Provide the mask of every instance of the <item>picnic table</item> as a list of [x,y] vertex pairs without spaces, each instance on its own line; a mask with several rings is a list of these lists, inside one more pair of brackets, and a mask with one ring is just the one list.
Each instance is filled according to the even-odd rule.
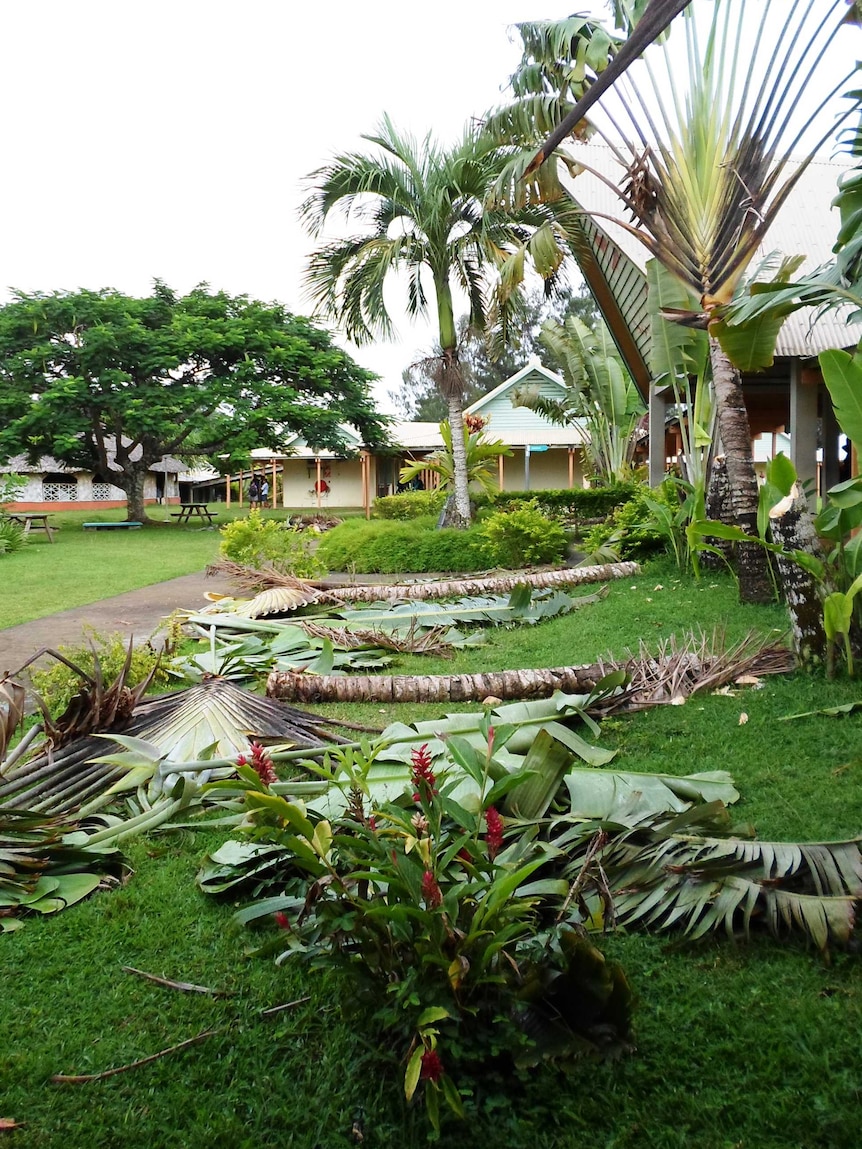
[[41,530],[45,532],[50,543],[54,542],[52,531],[58,528],[50,526],[48,519],[48,513],[24,512],[7,512],[7,518],[25,527],[23,533],[26,538],[32,530]]
[[177,519],[178,524],[189,523],[193,518],[204,520],[211,524],[215,523],[215,518],[214,513],[210,512],[206,503],[193,502],[187,503],[180,503],[180,511],[171,513],[173,518]]

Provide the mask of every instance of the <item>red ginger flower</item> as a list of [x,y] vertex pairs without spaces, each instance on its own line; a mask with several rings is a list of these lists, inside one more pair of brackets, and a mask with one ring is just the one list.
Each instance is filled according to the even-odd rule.
[[432,1081],[435,1084],[439,1082],[444,1072],[443,1064],[436,1050],[429,1049],[424,1052],[421,1059],[420,1078]]
[[287,914],[283,911],[275,911],[274,918],[278,926],[282,929],[290,931],[291,929],[290,920]]
[[423,784],[431,794],[435,794],[436,778],[432,770],[432,759],[427,743],[418,748],[414,748],[411,753],[412,770],[411,779],[417,791],[413,796],[414,802],[420,802],[423,790]]
[[241,754],[236,758],[237,767],[250,764],[265,785],[270,785],[278,781],[272,761],[267,751],[261,744],[255,742],[251,743],[251,757]]
[[442,893],[435,877],[432,871],[426,870],[423,875],[422,882],[422,895],[429,909],[438,908],[442,903]]
[[489,857],[493,861],[503,844],[503,821],[495,807],[489,806],[485,812],[485,819],[487,830],[485,838],[487,844]]

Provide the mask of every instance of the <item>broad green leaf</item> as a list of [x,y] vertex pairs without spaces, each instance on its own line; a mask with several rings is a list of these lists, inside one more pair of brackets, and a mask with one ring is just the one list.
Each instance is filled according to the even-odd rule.
[[451,1017],[450,1011],[442,1007],[429,1007],[422,1012],[417,1021],[417,1028],[421,1029],[436,1022]]
[[420,1076],[422,1058],[424,1051],[424,1046],[420,1045],[414,1051],[408,1063],[405,1075],[405,1096],[408,1102],[412,1099],[418,1084]]
[[857,443],[862,443],[862,352],[857,348],[853,355],[841,350],[826,350],[818,356],[823,377],[831,397],[836,417],[841,429],[848,438]]

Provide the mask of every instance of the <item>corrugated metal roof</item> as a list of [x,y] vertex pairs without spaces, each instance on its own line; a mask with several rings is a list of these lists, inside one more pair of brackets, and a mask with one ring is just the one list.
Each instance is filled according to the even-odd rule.
[[[837,192],[838,179],[848,166],[842,163],[818,160],[809,164],[778,214],[751,265],[773,253],[806,256],[800,272],[809,272],[832,259],[832,250],[840,225],[839,213],[831,204]],[[642,272],[650,256],[648,250],[636,236],[637,229],[623,227],[615,221],[625,221],[625,211],[613,188],[622,185],[624,170],[609,146],[593,143],[573,145],[573,156],[594,172],[585,170],[574,179],[566,179],[567,188],[574,199],[595,217],[611,243]],[[776,348],[776,355],[810,357],[829,347],[852,347],[862,338],[862,323],[847,324],[847,310],[818,314],[814,309],[806,308],[789,315],[782,327]],[[630,284],[626,289],[631,297],[628,303],[627,322],[641,324],[634,302],[635,291]],[[787,171],[800,167],[799,163],[789,162]]]

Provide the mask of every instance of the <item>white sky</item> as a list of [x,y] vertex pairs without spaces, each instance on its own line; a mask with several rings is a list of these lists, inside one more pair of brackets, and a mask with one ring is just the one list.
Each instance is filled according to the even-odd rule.
[[[372,131],[384,111],[419,137],[431,130],[444,142],[457,140],[467,120],[495,103],[520,54],[507,29],[518,20],[565,17],[573,8],[564,0],[439,0],[423,5],[407,0],[324,0],[5,0],[0,7],[0,100],[6,172],[0,187],[0,299],[8,288],[45,291],[111,287],[131,294],[146,295],[157,276],[182,293],[204,280],[214,288],[282,302],[291,310],[308,314],[300,277],[311,242],[298,223],[301,178],[336,152],[361,147],[360,133]],[[405,320],[397,324],[402,344],[360,349],[345,344],[355,359],[384,378],[375,390],[381,403],[430,336]]]
[[[602,12],[600,0],[440,0],[421,5],[409,0],[327,0],[317,4],[302,0],[6,0],[0,4],[0,98],[6,169],[0,192],[0,300],[6,288],[44,291],[112,287],[133,294],[147,294],[157,276],[182,293],[203,280],[216,289],[284,302],[291,311],[309,312],[301,291],[302,266],[312,243],[299,226],[300,179],[338,151],[362,148],[361,133],[372,131],[383,112],[421,138],[429,129],[444,142],[455,141],[469,117],[495,104],[520,55],[512,23],[523,20],[564,17],[575,7]],[[411,328],[406,319],[398,322],[400,344],[348,350],[360,363],[384,377],[375,392],[384,408],[386,392],[399,384],[401,372],[431,342],[427,327]]]

